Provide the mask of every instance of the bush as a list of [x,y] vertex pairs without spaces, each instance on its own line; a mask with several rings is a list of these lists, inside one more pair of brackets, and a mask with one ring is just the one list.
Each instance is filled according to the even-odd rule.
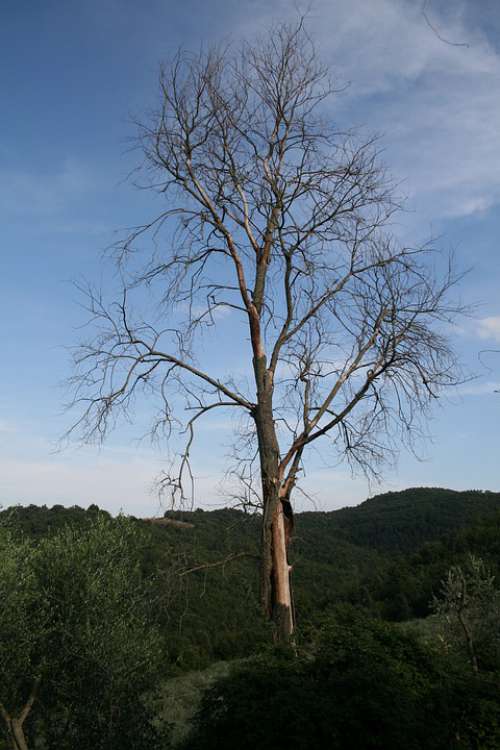
[[207,692],[195,720],[193,731],[184,746],[185,750],[222,750],[237,747],[241,750],[306,750],[312,747],[336,750],[448,750],[452,748],[492,748],[496,745],[479,743],[495,731],[495,707],[498,714],[500,703],[491,690],[481,690],[478,682],[468,678],[468,694],[475,695],[476,703],[471,705],[462,686],[463,674],[454,672],[441,656],[425,648],[412,636],[391,625],[374,621],[352,611],[343,611],[319,633],[314,653],[295,655],[281,652],[246,663]]
[[132,523],[123,519],[112,520],[99,516],[84,529],[66,528],[41,540],[38,544],[21,541],[3,530],[0,542],[0,592],[6,605],[0,612],[0,701],[10,718],[20,717],[32,693],[35,699],[21,731],[43,746],[84,750],[142,749],[154,745],[158,738],[143,696],[157,685],[162,655],[162,640],[154,621],[154,603],[150,584],[142,576],[140,569],[140,534]]

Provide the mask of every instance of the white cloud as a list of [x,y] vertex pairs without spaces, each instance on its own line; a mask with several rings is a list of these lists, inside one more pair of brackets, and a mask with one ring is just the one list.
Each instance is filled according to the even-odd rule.
[[486,317],[478,321],[477,332],[480,338],[486,340],[491,340],[500,343],[500,316],[492,316],[490,317]]
[[[385,0],[369,5],[371,15],[350,13],[354,18],[348,33],[341,34],[344,43],[335,55],[341,68],[353,82],[345,98],[347,104],[350,96],[358,97],[359,116],[363,116],[363,99],[369,107],[369,125],[383,132],[389,165],[398,178],[404,178],[403,191],[408,193],[410,206],[432,218],[443,215],[454,216],[483,212],[500,200],[500,131],[497,125],[500,120],[500,98],[495,94],[500,88],[500,56],[486,41],[478,30],[464,25],[461,11],[444,26],[446,37],[468,41],[470,48],[451,46],[443,43],[429,28],[422,17],[418,3],[413,10],[405,2]],[[465,7],[463,3],[456,3],[458,9]]]
[[[421,224],[438,218],[480,214],[500,202],[500,95],[500,55],[488,41],[481,25],[483,16],[471,3],[461,0],[451,3],[428,3],[427,14],[442,37],[470,46],[454,46],[441,41],[422,16],[422,3],[402,0],[334,0],[315,0],[305,23],[325,60],[337,74],[339,84],[350,82],[349,88],[333,102],[332,113],[336,123],[351,125],[359,124],[382,134],[386,162],[398,181],[403,180],[402,190]],[[253,31],[265,31],[270,21],[297,18],[297,2],[290,0],[269,4],[255,3]],[[242,34],[251,34],[246,13],[242,23]]]
[[[490,60],[483,55],[474,55],[472,62],[464,56],[463,50],[443,44],[429,28],[421,14],[419,4],[411,5],[400,0],[378,0],[369,4],[359,2],[354,4],[345,0],[335,2],[318,4],[318,12],[313,14],[314,32],[325,50],[329,50],[334,64],[351,83],[354,95],[369,95],[391,91],[403,80],[416,80],[425,73],[440,72],[444,69],[486,71],[490,70]],[[458,15],[452,22],[449,34],[459,36],[464,33]]]
[[454,389],[451,395],[466,396],[485,396],[489,395],[492,396],[495,392],[500,390],[500,382],[487,381],[485,382],[473,382],[464,384]]

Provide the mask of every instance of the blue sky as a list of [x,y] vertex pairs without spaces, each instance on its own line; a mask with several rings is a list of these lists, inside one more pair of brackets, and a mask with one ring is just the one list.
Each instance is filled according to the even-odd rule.
[[[2,118],[0,148],[0,210],[2,234],[0,256],[0,382],[0,504],[31,503],[98,504],[111,510],[151,516],[159,507],[151,484],[176,445],[152,447],[133,438],[142,433],[147,405],[138,414],[136,431],[128,426],[117,430],[102,448],[72,446],[61,452],[53,449],[72,419],[62,409],[68,397],[60,383],[70,374],[67,348],[79,340],[85,317],[71,280],[82,278],[109,285],[110,269],[102,265],[102,253],[119,230],[154,214],[155,198],[134,188],[125,178],[141,159],[129,142],[135,131],[130,119],[156,105],[158,65],[180,46],[197,49],[203,44],[262,33],[272,22],[297,15],[295,1],[229,0],[145,0],[55,1],[4,0],[0,12]],[[477,357],[480,350],[500,348],[500,10],[495,0],[428,2],[427,13],[441,36],[462,46],[443,43],[425,22],[419,3],[395,0],[315,0],[307,20],[309,32],[340,82],[350,84],[334,103],[332,113],[340,122],[381,134],[385,161],[407,199],[407,210],[399,219],[399,233],[416,241],[439,235],[442,248],[455,250],[459,266],[472,268],[460,290],[463,301],[479,304],[475,318],[461,321],[450,333],[466,364],[479,377],[439,401],[429,428],[433,439],[420,447],[424,462],[402,454],[397,470],[387,470],[382,487],[368,487],[365,479],[351,477],[347,468],[314,458],[306,484],[324,510],[362,501],[371,492],[414,485],[500,489],[498,446],[500,403],[500,354]],[[228,420],[212,420],[202,430],[194,455],[200,505],[218,502],[218,492],[231,439]],[[224,351],[224,367],[238,367],[236,352]]]

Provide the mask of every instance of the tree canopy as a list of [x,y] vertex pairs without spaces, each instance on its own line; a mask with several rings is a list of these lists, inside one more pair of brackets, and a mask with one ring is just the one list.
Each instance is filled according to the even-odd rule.
[[2,601],[0,612],[0,706],[5,730],[14,750],[26,750],[34,739],[62,748],[110,748],[123,746],[141,748],[155,736],[141,697],[154,687],[163,651],[163,644],[152,609],[152,589],[141,573],[139,549],[141,534],[125,519],[112,522],[99,515],[91,524],[79,529],[67,527],[36,542],[20,538],[0,527],[0,590]]

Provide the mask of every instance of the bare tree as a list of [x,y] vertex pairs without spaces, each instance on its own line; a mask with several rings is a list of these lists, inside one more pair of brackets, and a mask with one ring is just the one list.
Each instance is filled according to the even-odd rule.
[[[179,53],[171,65],[160,70],[160,107],[139,129],[147,186],[165,200],[165,207],[149,224],[137,227],[115,248],[125,281],[122,299],[109,307],[98,293],[87,290],[97,335],[75,351],[74,404],[82,410],[73,430],[81,430],[84,439],[103,438],[116,417],[127,410],[139,392],[159,396],[159,410],[151,428],[153,434],[183,426],[189,437],[175,472],[164,475],[164,484],[182,498],[184,483],[191,474],[189,456],[197,420],[215,409],[240,409],[246,421],[243,438],[236,444],[237,472],[243,484],[242,498],[262,510],[261,593],[263,611],[275,621],[280,637],[289,638],[294,629],[287,548],[292,520],[291,500],[309,447],[329,440],[330,449],[370,474],[406,440],[410,444],[438,390],[456,382],[455,358],[439,326],[457,312],[447,296],[456,279],[448,268],[441,279],[432,271],[432,247],[403,248],[387,229],[397,206],[391,185],[379,163],[376,139],[361,140],[332,126],[328,105],[336,91],[300,21],[296,26],[280,25],[259,42],[194,54]],[[241,341],[249,336],[248,363],[253,369],[252,386],[201,368],[194,356],[201,331],[219,324],[219,309],[228,308],[241,323]],[[154,320],[134,319],[129,300],[143,287],[157,303]],[[154,238],[153,249],[141,266],[139,244],[148,233]],[[182,421],[181,398],[188,412]]]

